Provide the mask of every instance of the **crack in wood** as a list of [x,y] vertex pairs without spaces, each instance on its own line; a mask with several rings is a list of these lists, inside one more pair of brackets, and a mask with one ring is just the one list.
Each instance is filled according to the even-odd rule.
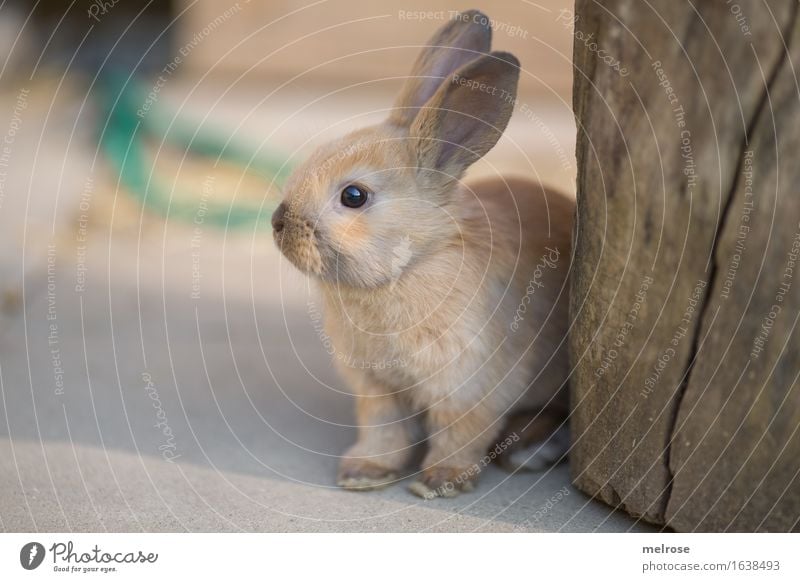
[[792,5],[792,12],[782,33],[786,46],[778,55],[771,69],[762,93],[745,129],[731,185],[716,228],[709,257],[708,282],[704,290],[704,296],[699,308],[698,323],[695,327],[687,364],[682,377],[683,379],[674,400],[663,458],[668,476],[668,481],[661,499],[660,515],[666,520],[666,513],[671,497],[676,476],[670,462],[672,455],[672,445],[676,437],[677,423],[683,399],[691,380],[693,370],[700,347],[700,337],[703,330],[710,302],[709,298],[714,288],[718,271],[718,244],[726,228],[737,188],[740,184],[745,153],[749,146],[749,139],[757,126],[759,119],[764,112],[769,99],[770,90],[773,86],[779,72],[788,58],[798,12],[798,2]]

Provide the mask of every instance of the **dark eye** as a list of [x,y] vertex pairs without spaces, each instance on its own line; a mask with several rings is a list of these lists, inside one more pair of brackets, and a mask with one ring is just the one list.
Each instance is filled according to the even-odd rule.
[[357,208],[363,205],[367,200],[368,194],[366,190],[356,185],[348,185],[342,190],[341,197],[341,201],[344,206],[352,208]]

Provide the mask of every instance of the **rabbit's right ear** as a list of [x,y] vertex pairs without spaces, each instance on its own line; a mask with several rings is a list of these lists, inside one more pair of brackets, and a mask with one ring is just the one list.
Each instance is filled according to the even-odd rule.
[[492,149],[501,137],[512,115],[516,97],[520,64],[514,55],[504,52],[493,52],[472,61],[462,67],[451,76],[422,108],[409,129],[409,135],[417,140],[416,149],[418,169],[433,170],[442,179],[448,180],[460,178],[468,167]]
[[410,125],[423,105],[432,97],[445,79],[465,64],[489,52],[491,43],[491,28],[489,18],[478,10],[470,10],[458,14],[449,22],[438,30],[430,40],[417,59],[389,118],[389,122],[399,125]]

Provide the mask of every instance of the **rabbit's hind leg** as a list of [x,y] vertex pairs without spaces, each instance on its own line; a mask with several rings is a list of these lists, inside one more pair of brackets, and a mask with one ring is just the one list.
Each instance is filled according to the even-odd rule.
[[504,442],[512,442],[498,457],[499,466],[511,471],[523,469],[536,471],[541,470],[565,460],[570,446],[570,439],[566,416],[562,411],[554,409],[541,409],[532,411],[524,411],[512,415],[507,422],[504,432]]

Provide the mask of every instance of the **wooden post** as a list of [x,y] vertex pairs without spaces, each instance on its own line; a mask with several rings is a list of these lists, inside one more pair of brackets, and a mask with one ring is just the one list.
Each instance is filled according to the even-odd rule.
[[614,0],[577,0],[575,9],[574,106],[578,129],[578,215],[571,295],[572,331],[573,480],[580,489],[647,521],[685,531],[797,531],[800,527],[800,204],[800,19],[796,0],[710,2]]

